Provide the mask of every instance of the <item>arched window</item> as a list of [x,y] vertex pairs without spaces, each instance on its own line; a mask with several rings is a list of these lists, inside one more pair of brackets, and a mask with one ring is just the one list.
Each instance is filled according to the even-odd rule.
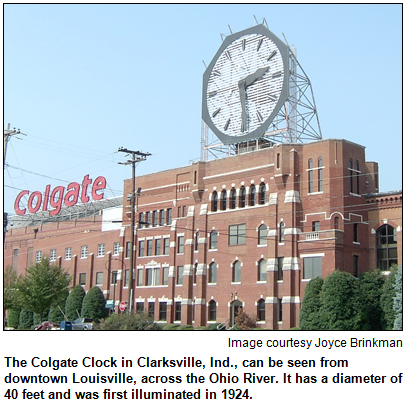
[[217,249],[218,239],[218,235],[217,231],[213,230],[210,234],[210,242],[209,249]]
[[240,191],[240,208],[244,208],[246,205],[246,190],[244,186],[241,186]]
[[212,262],[209,266],[208,282],[211,283],[216,283],[217,281],[217,264],[214,262]]
[[199,241],[200,233],[198,232],[196,232],[195,237],[194,250],[197,251],[199,250]]
[[265,301],[264,299],[260,299],[257,303],[257,317],[258,321],[265,321]]
[[230,209],[235,209],[236,207],[236,191],[234,187],[233,187],[230,192]]
[[285,239],[285,225],[283,221],[280,222],[279,233],[279,243],[283,243]]
[[220,200],[220,210],[226,210],[227,208],[227,194],[226,190],[223,189],[221,193]]
[[395,228],[387,224],[385,224],[378,229],[376,233],[377,241],[377,265],[378,269],[383,270],[389,270],[392,265],[397,264],[397,232]]
[[258,228],[258,245],[266,245],[267,243],[267,226],[263,224]]
[[308,193],[312,193],[313,191],[313,161],[314,160],[310,159],[308,161]]
[[256,189],[254,184],[253,183],[250,187],[249,192],[249,205],[251,206],[255,206],[256,200]]
[[266,260],[262,259],[258,262],[257,282],[258,281],[266,281],[266,272],[267,264]]
[[339,229],[339,218],[340,217],[336,216],[334,218],[334,229],[337,229],[335,230]]
[[264,205],[266,202],[266,187],[264,183],[261,183],[261,184],[259,188],[259,204]]
[[322,168],[323,164],[322,157],[319,157],[318,160],[318,192],[322,192],[323,190],[323,170]]
[[212,300],[208,302],[208,320],[211,321],[216,321],[216,310],[217,306],[216,301]]
[[236,260],[233,264],[232,271],[232,282],[241,282],[241,262],[237,261]]
[[212,211],[215,212],[218,210],[218,195],[217,191],[214,191],[212,194]]

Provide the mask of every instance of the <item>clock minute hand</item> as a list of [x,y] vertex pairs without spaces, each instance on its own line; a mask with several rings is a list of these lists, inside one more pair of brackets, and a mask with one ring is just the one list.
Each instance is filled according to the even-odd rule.
[[256,70],[254,73],[250,74],[243,79],[241,79],[238,83],[240,98],[241,105],[242,109],[242,115],[241,132],[245,132],[247,129],[248,118],[245,106],[246,100],[246,88],[251,85],[260,78],[268,71],[269,67],[264,67]]

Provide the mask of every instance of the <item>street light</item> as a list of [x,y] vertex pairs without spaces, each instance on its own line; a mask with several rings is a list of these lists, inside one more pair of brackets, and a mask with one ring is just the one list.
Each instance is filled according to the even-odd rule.
[[117,275],[118,271],[117,270],[113,271],[108,269],[107,266],[110,260],[117,260],[121,262],[123,264],[124,268],[124,275],[127,269],[124,261],[118,258],[113,258],[106,261],[105,266],[105,267],[109,274],[109,292],[110,290],[110,285],[111,287],[110,279],[110,274],[115,277],[111,277],[111,281],[112,279],[114,285],[113,300],[114,304],[113,305],[113,310],[115,313],[116,301],[116,291],[117,279]]

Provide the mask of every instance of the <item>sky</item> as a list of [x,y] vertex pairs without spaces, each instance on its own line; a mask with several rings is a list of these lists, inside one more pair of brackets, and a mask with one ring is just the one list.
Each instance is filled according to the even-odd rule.
[[366,146],[366,160],[379,162],[380,192],[402,189],[402,5],[350,4],[343,5],[257,4],[250,5],[210,4],[190,5],[92,4],[51,5],[5,4],[4,9],[4,123],[21,130],[26,136],[13,137],[8,144],[4,181],[4,210],[14,215],[14,200],[21,190],[44,192],[46,185],[57,186],[82,181],[87,173],[92,180],[101,175],[108,179],[104,197],[122,196],[123,181],[131,176],[131,167],[117,164],[128,160],[124,153],[116,153],[120,147],[152,153],[147,160],[138,164],[135,174],[140,175],[188,165],[200,157],[202,84],[203,73],[220,46],[224,35],[240,31],[266,19],[269,29],[280,38],[295,46],[298,60],[312,83],[323,138],[345,139]]

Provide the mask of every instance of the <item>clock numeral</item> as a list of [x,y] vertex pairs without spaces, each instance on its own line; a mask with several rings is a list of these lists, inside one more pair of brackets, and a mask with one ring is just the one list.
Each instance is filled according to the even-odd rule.
[[257,50],[258,52],[263,42],[263,38],[261,38],[258,43],[256,51]]
[[243,39],[242,42],[242,50],[245,51],[246,43],[246,39]]
[[276,101],[277,99],[277,97],[275,95],[269,94],[268,97],[271,101]]
[[231,60],[231,55],[229,51],[227,49],[225,52],[226,57],[230,60]]
[[220,112],[221,108],[219,108],[213,112],[212,116],[213,118]]
[[267,59],[267,61],[269,61],[276,55],[277,51],[275,49],[269,56]]
[[272,73],[272,78],[278,77],[282,75],[283,72],[281,71],[279,71],[277,72],[273,74]]
[[259,111],[257,111],[257,117],[259,122],[262,122],[263,120],[263,118]]
[[212,74],[215,76],[221,76],[221,72],[217,70],[213,70]]
[[217,95],[217,91],[212,91],[208,93],[208,96],[209,98],[214,96]]
[[231,119],[229,118],[226,123],[224,127],[224,131],[227,131],[228,128],[230,123]]

